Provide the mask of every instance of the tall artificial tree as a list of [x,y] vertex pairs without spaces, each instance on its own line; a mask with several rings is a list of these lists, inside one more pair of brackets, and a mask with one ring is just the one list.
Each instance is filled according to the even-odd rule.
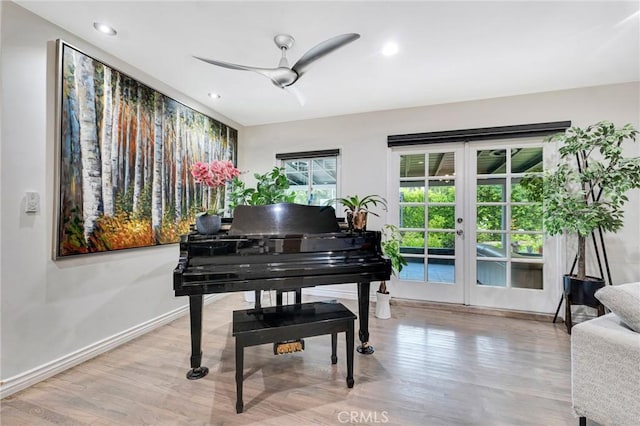
[[551,236],[566,232],[577,236],[577,279],[586,280],[586,238],[594,231],[600,229],[606,232],[615,232],[623,228],[624,205],[628,201],[627,192],[632,189],[640,188],[640,157],[623,157],[624,141],[635,142],[638,132],[632,125],[628,124],[618,129],[611,122],[602,121],[584,128],[572,127],[564,132],[550,137],[547,141],[561,143],[559,150],[560,158],[556,168],[540,177],[528,177],[522,182],[532,198],[543,201],[543,221],[546,232]]

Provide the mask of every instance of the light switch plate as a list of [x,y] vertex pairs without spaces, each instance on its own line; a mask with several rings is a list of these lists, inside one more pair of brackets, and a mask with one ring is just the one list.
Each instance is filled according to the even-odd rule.
[[27,192],[26,194],[25,213],[37,213],[39,210],[39,194],[36,192]]

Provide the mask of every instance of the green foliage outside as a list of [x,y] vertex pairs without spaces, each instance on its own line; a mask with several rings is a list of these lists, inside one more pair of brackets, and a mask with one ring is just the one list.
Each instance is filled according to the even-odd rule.
[[[532,202],[524,188],[514,179],[511,195],[511,201],[517,204],[511,206],[511,221],[508,229],[515,232],[512,236],[514,245],[523,251],[540,252],[543,241],[541,235],[521,234],[516,231],[540,231],[542,227],[542,210],[540,202]],[[431,187],[427,193],[428,204],[451,203],[451,205],[429,205],[428,210],[428,227],[432,229],[441,229],[447,232],[430,232],[428,236],[428,248],[453,248],[455,243],[455,212],[453,204],[455,200],[455,188],[451,186]],[[502,248],[502,237],[501,233],[481,231],[499,231],[504,229],[502,222],[506,206],[487,205],[482,203],[506,202],[505,196],[504,183],[492,184],[483,184],[482,180],[477,187],[477,227],[479,231],[477,235],[477,242]],[[423,229],[425,224],[425,205],[405,206],[401,208],[401,227]],[[404,231],[402,241],[403,247],[424,248],[424,231]],[[412,203],[424,203],[425,197],[423,188],[402,188],[403,202]]]
[[293,202],[299,204],[307,204],[319,206],[323,206],[326,205],[336,198],[335,187],[331,188],[324,188],[319,185],[314,185],[312,192],[313,198],[309,204],[310,193],[308,185],[297,185],[291,187],[295,194],[295,198]]
[[293,202],[297,204],[307,204],[309,200],[308,188],[307,186],[303,186],[299,189],[293,189],[295,197]]

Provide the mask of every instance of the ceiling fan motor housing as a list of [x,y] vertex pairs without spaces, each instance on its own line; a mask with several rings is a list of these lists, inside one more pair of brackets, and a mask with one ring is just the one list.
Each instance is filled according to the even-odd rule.
[[280,67],[271,77],[273,83],[277,86],[281,88],[287,87],[295,82],[299,77],[297,73],[293,70],[286,67]]
[[289,49],[294,45],[295,39],[291,36],[287,34],[279,34],[274,37],[274,41],[276,45],[277,45],[279,49]]

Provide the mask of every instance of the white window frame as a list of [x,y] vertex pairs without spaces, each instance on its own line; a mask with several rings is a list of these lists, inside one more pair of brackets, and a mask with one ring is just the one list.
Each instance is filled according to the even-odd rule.
[[313,191],[312,174],[312,168],[313,160],[324,159],[336,159],[336,173],[335,192],[336,198],[339,197],[340,192],[341,170],[341,157],[339,149],[330,149],[328,150],[306,151],[302,152],[284,153],[276,154],[276,159],[278,162],[279,166],[284,168],[287,161],[297,160],[300,161],[309,161],[310,167],[309,171],[308,188],[309,192]]

